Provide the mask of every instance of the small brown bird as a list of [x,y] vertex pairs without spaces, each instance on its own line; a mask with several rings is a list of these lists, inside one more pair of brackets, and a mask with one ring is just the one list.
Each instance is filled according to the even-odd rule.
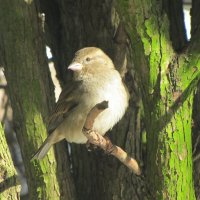
[[58,101],[49,119],[48,130],[49,135],[42,145],[33,157],[33,158],[42,159],[53,144],[65,139],[69,142],[80,143],[86,143],[87,139],[82,132],[83,127],[88,113],[95,105],[105,100],[108,101],[108,108],[98,115],[93,125],[93,129],[99,132],[99,134],[103,135],[117,123],[123,116],[128,105],[129,98],[129,94],[117,70],[116,70],[112,61],[101,49],[94,47],[88,47],[77,51],[73,60],[68,69],[74,71],[74,79],[70,86],[68,85],[61,93]]

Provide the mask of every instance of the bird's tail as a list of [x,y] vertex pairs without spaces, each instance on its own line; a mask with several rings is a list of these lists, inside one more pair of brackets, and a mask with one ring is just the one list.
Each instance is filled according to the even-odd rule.
[[54,142],[52,142],[52,139],[53,133],[50,135],[49,135],[37,151],[34,155],[31,160],[37,159],[39,160],[43,159],[43,158],[47,153]]

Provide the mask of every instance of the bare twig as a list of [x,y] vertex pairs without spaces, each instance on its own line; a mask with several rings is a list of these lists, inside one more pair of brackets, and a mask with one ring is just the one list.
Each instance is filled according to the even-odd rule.
[[195,162],[200,159],[200,153],[197,154],[197,155],[193,157],[193,162]]
[[192,154],[194,155],[197,149],[197,147],[200,141],[200,135],[198,130],[198,136],[196,140],[195,138],[195,144],[194,145]]
[[112,144],[112,142],[107,138],[102,136],[97,132],[93,130],[93,125],[96,118],[99,114],[107,108],[108,108],[108,103],[107,101],[103,101],[92,108],[87,117],[83,130],[84,135],[88,138],[88,142],[97,146],[104,150],[107,153],[111,154],[121,161],[121,162],[134,172],[135,174],[140,175],[141,173],[140,167],[139,166],[136,160],[130,157],[124,150],[117,146]]

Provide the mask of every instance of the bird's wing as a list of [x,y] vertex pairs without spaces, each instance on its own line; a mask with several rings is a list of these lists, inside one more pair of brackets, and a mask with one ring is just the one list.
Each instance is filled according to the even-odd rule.
[[76,83],[74,83],[66,88],[63,89],[55,106],[55,107],[50,115],[48,125],[48,132],[50,133],[54,131],[63,121],[70,113],[74,108],[78,106],[80,97],[77,97],[77,90],[79,87],[80,83],[78,82]]

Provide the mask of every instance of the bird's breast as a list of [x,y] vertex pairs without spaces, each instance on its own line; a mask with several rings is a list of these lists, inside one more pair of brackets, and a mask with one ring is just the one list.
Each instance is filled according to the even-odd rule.
[[108,108],[99,114],[96,118],[93,125],[93,130],[97,131],[99,134],[103,135],[117,123],[123,116],[125,112],[128,105],[129,96],[123,84],[120,79],[113,79],[115,80],[110,80],[106,82],[97,82],[86,86],[88,90],[82,89],[82,94],[79,100],[79,105],[71,112],[70,117],[66,118],[64,123],[60,126],[60,130],[66,139],[66,140],[70,142],[81,143],[85,143],[88,139],[83,135],[82,131],[87,115],[90,111],[95,105],[104,101],[108,101]]
[[114,82],[109,83],[111,84],[106,84],[104,87],[100,88],[94,96],[95,98],[95,103],[94,107],[97,103],[101,103],[103,100],[108,101],[108,108],[99,114],[95,120],[93,127],[98,132],[103,135],[117,123],[122,117],[123,116],[128,105],[128,95],[122,83],[118,81]]

